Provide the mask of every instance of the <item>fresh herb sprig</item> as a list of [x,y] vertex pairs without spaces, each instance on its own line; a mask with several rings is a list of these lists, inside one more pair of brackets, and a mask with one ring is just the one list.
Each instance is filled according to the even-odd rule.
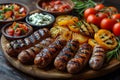
[[97,4],[92,0],[84,0],[86,1],[78,0],[71,0],[74,2],[75,6],[73,11],[75,11],[79,17],[83,16],[84,10],[91,7],[93,7]]
[[120,60],[119,53],[120,55],[120,38],[116,37],[118,38],[116,38],[118,42],[118,45],[114,50],[107,52],[107,62],[111,60],[112,58],[116,58],[116,59]]

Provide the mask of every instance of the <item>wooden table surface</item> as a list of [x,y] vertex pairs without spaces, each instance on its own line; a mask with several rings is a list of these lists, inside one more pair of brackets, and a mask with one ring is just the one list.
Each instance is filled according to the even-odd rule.
[[[0,48],[0,80],[42,80],[44,79],[39,79],[28,75],[23,73],[20,71],[14,68],[5,58]],[[91,80],[120,80],[120,69],[117,69],[117,70],[102,77],[97,78],[93,79],[88,79]],[[35,10],[36,8],[35,4],[37,0],[0,0],[0,3],[11,2],[20,2],[26,5],[30,8],[31,11]],[[120,12],[120,0],[104,0],[104,4],[106,5],[110,5],[115,6],[119,9]],[[0,27],[2,27],[1,25]]]

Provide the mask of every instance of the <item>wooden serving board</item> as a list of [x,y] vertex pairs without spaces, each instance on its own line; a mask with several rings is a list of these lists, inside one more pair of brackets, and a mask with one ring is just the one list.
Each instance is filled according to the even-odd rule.
[[119,68],[120,66],[120,61],[116,60],[117,59],[112,59],[109,63],[104,65],[102,69],[98,71],[94,71],[88,68],[86,68],[81,72],[77,74],[70,74],[66,72],[61,72],[55,69],[54,67],[46,69],[40,69],[38,68],[34,65],[24,65],[20,63],[17,59],[13,58],[8,55],[7,56],[6,49],[6,44],[8,43],[7,39],[3,36],[1,38],[1,44],[3,52],[6,58],[14,67],[23,72],[36,77],[50,79],[59,79],[57,78],[62,79],[60,78],[65,79],[70,78],[74,78],[79,79],[77,78],[81,79],[79,78],[84,79],[88,79],[102,76],[107,74]]

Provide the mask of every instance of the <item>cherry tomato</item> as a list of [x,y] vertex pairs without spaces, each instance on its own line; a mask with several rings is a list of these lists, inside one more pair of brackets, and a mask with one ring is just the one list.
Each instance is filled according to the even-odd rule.
[[112,6],[108,7],[103,11],[106,13],[110,16],[112,16],[114,14],[118,13],[118,12],[117,8],[116,8]]
[[99,4],[95,6],[95,10],[100,10],[104,8],[105,6],[103,4]]
[[120,22],[119,22],[115,24],[114,24],[113,28],[113,32],[116,36],[120,36]]
[[100,25],[100,18],[95,15],[91,14],[87,17],[87,22],[90,23],[92,23],[98,26]]
[[108,17],[108,14],[100,12],[98,12],[97,15],[100,19],[100,21],[103,19]]
[[120,14],[114,14],[110,17],[115,20],[120,20]]
[[96,14],[98,12],[93,8],[89,8],[85,10],[84,13],[84,18],[87,19],[87,17],[91,14]]
[[104,18],[101,22],[100,24],[101,28],[109,30],[112,30],[113,27],[116,22],[116,20],[107,18]]
[[12,28],[8,28],[7,33],[9,34],[7,35],[13,36],[14,34],[14,29]]
[[107,8],[110,8],[113,12],[118,13],[118,11],[116,7],[112,6],[111,6]]

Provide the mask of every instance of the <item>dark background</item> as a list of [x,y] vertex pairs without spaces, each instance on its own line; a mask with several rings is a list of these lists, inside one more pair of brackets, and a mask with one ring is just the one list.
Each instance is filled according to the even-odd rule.
[[[20,71],[16,69],[11,65],[10,64],[4,57],[4,56],[1,50],[0,51],[0,80],[42,80],[44,79],[39,79],[28,75],[23,73]],[[117,69],[117,70],[104,76],[98,78],[92,79],[88,79],[91,80],[120,80],[120,69]],[[36,8],[35,4],[37,0],[0,0],[0,3],[9,2],[19,2],[23,3],[29,7],[31,11],[36,9]],[[107,6],[113,6],[117,7],[120,12],[120,0],[103,0],[103,3]],[[101,0],[97,0],[95,1],[99,1]],[[1,27],[2,27],[1,23],[0,26]]]

